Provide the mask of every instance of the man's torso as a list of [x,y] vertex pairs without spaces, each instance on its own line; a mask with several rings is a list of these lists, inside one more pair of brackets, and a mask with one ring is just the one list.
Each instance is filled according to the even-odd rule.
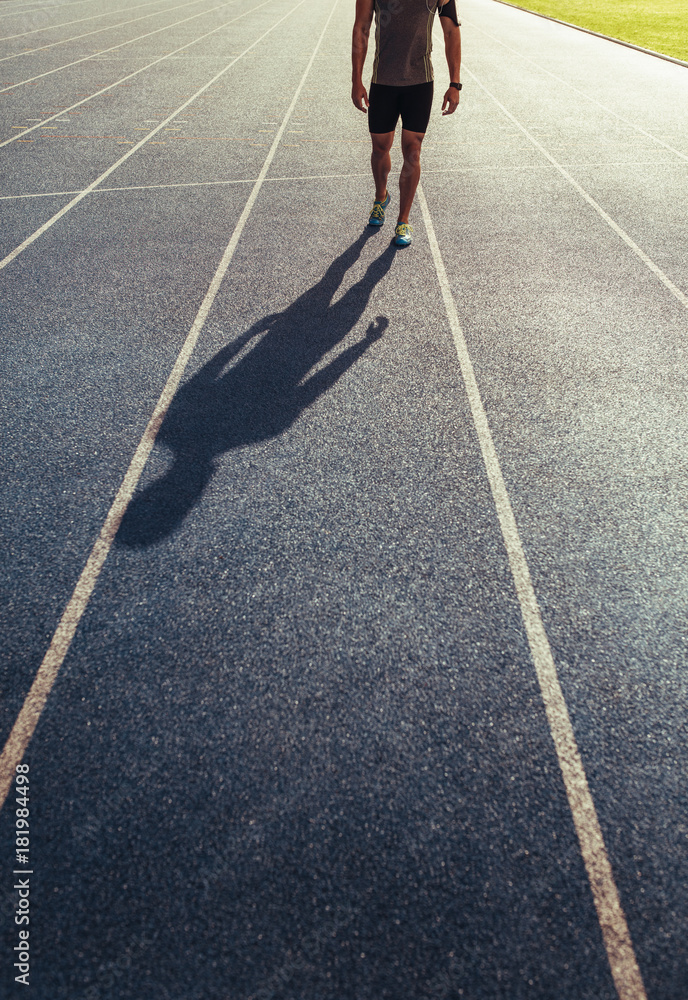
[[438,0],[375,0],[375,32],[376,46],[372,80],[378,84],[392,86],[409,86],[433,81],[433,71],[431,62],[432,30]]

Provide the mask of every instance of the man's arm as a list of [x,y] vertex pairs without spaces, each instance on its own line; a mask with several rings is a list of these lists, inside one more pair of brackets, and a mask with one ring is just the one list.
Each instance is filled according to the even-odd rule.
[[367,113],[368,99],[367,91],[363,84],[362,75],[368,47],[369,34],[374,12],[374,0],[356,0],[356,9],[352,40],[352,100],[357,109]]
[[[451,82],[460,82],[461,48],[461,35],[459,23],[456,17],[455,5],[452,0],[448,0],[440,11],[440,21],[444,33],[445,45],[445,51]],[[449,87],[444,96],[442,107],[442,114],[446,115],[454,113],[459,103],[460,91],[453,87]],[[446,9],[446,13],[442,12]]]

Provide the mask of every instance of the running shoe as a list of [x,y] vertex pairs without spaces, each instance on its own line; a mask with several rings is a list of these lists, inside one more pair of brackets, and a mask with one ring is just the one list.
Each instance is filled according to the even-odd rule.
[[395,234],[394,243],[396,246],[403,247],[410,245],[412,241],[412,235],[413,229],[411,225],[407,223],[399,223],[395,229]]
[[374,201],[374,205],[369,217],[369,225],[374,226],[382,226],[385,219],[385,211],[391,199],[388,191],[385,198],[383,201]]

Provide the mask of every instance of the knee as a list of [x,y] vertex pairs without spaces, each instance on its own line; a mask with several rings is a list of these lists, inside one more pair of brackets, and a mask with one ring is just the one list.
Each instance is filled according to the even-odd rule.
[[420,144],[407,147],[403,150],[403,163],[401,175],[405,177],[411,175],[415,175],[420,169],[420,155],[421,149]]
[[405,143],[402,150],[405,164],[409,167],[413,168],[418,166],[420,162],[421,150],[421,141]]
[[385,157],[390,151],[393,144],[393,132],[391,136],[387,136],[383,139],[378,137],[373,138],[372,143],[372,153],[373,157],[380,158]]

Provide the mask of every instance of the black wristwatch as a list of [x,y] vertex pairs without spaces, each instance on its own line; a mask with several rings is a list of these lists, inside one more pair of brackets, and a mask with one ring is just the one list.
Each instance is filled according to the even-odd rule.
[[458,82],[451,82],[449,87],[453,87],[460,91],[462,88],[462,83]]

